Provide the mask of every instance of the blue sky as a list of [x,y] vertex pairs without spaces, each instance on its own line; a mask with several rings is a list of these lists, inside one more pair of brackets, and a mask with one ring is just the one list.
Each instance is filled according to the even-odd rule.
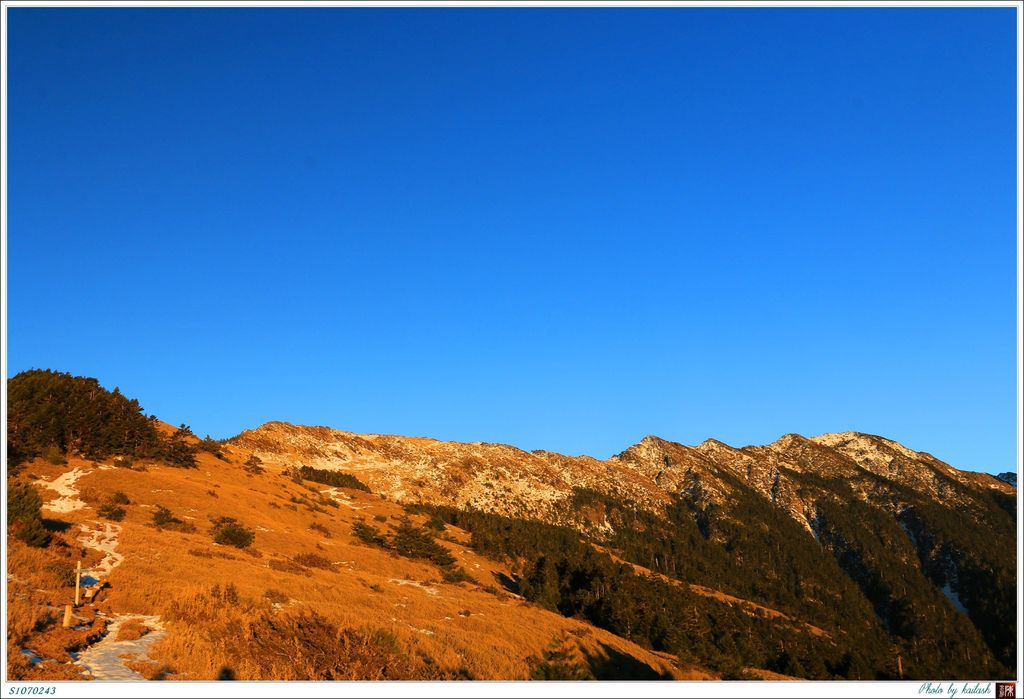
[[650,433],[689,444],[713,436],[736,446],[772,441],[782,434],[855,430],[886,435],[966,469],[1001,471],[1015,466],[1016,83],[1014,9],[395,9],[141,10],[12,8],[8,15],[8,376],[31,367],[57,368],[117,386],[163,419],[220,438],[271,420],[609,456]]

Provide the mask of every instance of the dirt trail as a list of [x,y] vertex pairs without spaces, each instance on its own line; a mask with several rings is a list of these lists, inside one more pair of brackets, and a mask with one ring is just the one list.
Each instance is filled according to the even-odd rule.
[[75,485],[76,481],[88,472],[81,468],[75,468],[51,481],[39,480],[37,484],[52,490],[58,494],[58,498],[45,503],[42,507],[52,512],[63,513],[71,512],[86,507],[85,503],[77,497],[79,493]]
[[52,512],[67,513],[87,507],[86,503],[78,498],[79,492],[75,485],[78,479],[94,470],[107,470],[114,467],[109,465],[101,465],[94,469],[88,469],[81,467],[74,468],[51,481],[37,480],[36,484],[52,490],[58,494],[58,498],[45,503],[42,507]]
[[108,522],[95,529],[84,523],[80,525],[82,531],[85,536],[79,538],[83,545],[104,554],[103,560],[89,571],[89,576],[83,576],[83,583],[87,586],[98,583],[101,579],[109,576],[113,569],[124,561],[124,556],[116,551],[119,542],[117,537],[121,530],[120,525]]
[[[103,554],[103,558],[99,564],[90,571],[88,576],[83,576],[83,584],[88,587],[109,576],[113,569],[124,561],[124,556],[116,551],[121,526],[108,522],[104,523],[94,522],[97,529],[83,522],[80,526],[83,536],[79,538],[83,545]],[[57,493],[58,497],[45,503],[42,507],[52,512],[65,513],[76,511],[87,507],[86,503],[78,498],[79,492],[75,484],[81,477],[95,470],[107,470],[114,467],[109,465],[101,465],[93,469],[77,467],[49,481],[39,479],[36,483]]]
[[[142,675],[128,667],[126,663],[135,660],[146,661],[150,647],[167,633],[159,616],[147,616],[119,614],[111,617],[112,621],[102,639],[75,656],[75,661],[92,679],[135,681],[146,680]],[[96,523],[98,528],[94,529],[86,524],[81,525],[84,536],[79,539],[86,547],[102,552],[105,556],[97,565],[90,569],[88,575],[83,575],[83,583],[86,587],[97,585],[125,560],[124,556],[116,551],[121,526],[108,522],[102,524]],[[129,640],[117,640],[118,634],[123,623],[130,619],[140,620],[151,631],[140,638]]]
[[[152,645],[162,638],[166,632],[158,616],[118,615],[110,625],[104,638],[78,654],[74,661],[93,679],[100,680],[143,681],[147,678],[125,665],[131,661],[145,661]],[[123,623],[131,619],[138,619],[151,631],[140,638],[131,640],[117,640],[118,634]]]
[[[140,681],[147,679],[126,665],[127,661],[146,661],[150,647],[166,634],[166,629],[158,616],[114,615],[102,639],[73,656],[75,662],[91,679],[104,680]],[[85,588],[96,586],[108,578],[113,570],[124,562],[125,556],[117,551],[121,526],[110,522],[80,523],[81,535],[78,540],[86,547],[104,554],[102,560],[82,575],[82,583]],[[37,484],[56,492],[58,497],[44,504],[44,508],[53,513],[69,513],[89,507],[78,497],[77,480],[95,470],[106,470],[114,467],[102,464],[95,469],[77,467],[50,481],[38,480]],[[138,619],[150,630],[143,637],[130,640],[117,640],[121,625],[129,619]]]

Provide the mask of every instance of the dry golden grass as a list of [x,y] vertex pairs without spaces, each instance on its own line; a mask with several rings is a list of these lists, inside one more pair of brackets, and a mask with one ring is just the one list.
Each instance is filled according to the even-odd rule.
[[118,641],[127,641],[140,639],[151,631],[144,623],[142,619],[134,618],[123,621],[119,627],[116,639]]
[[131,659],[125,659],[125,665],[130,669],[138,673],[146,680],[161,680],[166,679],[173,675],[172,669],[168,666],[164,664],[147,660]]
[[[73,610],[73,628],[62,628],[65,604],[73,602],[73,589],[58,586],[56,578],[45,570],[47,566],[64,560],[65,552],[63,547],[55,544],[46,549],[31,548],[16,540],[9,540],[8,545],[8,558],[11,571],[18,570],[9,580],[7,589],[8,675],[10,679],[34,680],[47,679],[83,679],[80,671],[73,665],[69,653],[80,649],[102,637],[107,621],[97,617],[94,608],[82,607]],[[41,661],[33,666],[24,652],[27,648]]]
[[[359,543],[351,535],[352,525],[363,518],[381,528],[392,527],[404,510],[368,492],[344,491],[349,498],[328,504],[313,484],[299,485],[270,469],[257,476],[244,472],[246,453],[228,445],[229,463],[202,452],[197,470],[148,464],[145,471],[124,469],[93,470],[79,480],[78,489],[89,494],[87,502],[100,503],[117,490],[130,497],[116,550],[126,558],[109,576],[110,587],[99,605],[118,614],[160,615],[168,632],[152,646],[149,658],[134,659],[153,676],[186,679],[215,679],[226,672],[239,679],[312,679],[429,678],[526,679],[532,664],[556,638],[571,634],[587,657],[618,656],[681,679],[713,678],[712,674],[681,666],[673,656],[651,652],[604,631],[526,603],[502,590],[497,578],[510,570],[467,549],[469,534],[448,526],[443,541],[461,566],[480,583],[444,584],[440,569],[427,562],[406,559]],[[63,554],[11,546],[10,573],[58,593],[39,571],[39,562]],[[209,534],[212,519],[231,516],[256,533],[251,551],[215,544]],[[94,509],[89,507],[58,516],[73,525],[64,536],[70,562],[81,553],[77,525],[98,520]],[[178,531],[152,526],[152,513],[162,505],[196,531]],[[37,622],[30,602],[9,625],[19,645]],[[26,470],[48,480],[86,462],[72,459],[64,466],[35,463]],[[84,567],[94,566],[101,556],[89,550]],[[21,654],[11,653],[10,672]],[[327,568],[300,564],[327,561]],[[44,501],[53,497],[52,491],[42,490]]]

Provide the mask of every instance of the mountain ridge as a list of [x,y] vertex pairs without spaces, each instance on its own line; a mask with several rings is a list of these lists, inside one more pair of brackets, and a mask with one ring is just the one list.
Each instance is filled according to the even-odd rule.
[[[282,428],[323,431],[345,434],[354,437],[377,438],[392,438],[418,442],[472,446],[488,446],[501,447],[529,454],[548,455],[565,458],[606,461],[622,454],[630,448],[652,441],[672,444],[702,451],[719,448],[737,452],[780,444],[791,438],[832,446],[840,440],[866,439],[877,441],[911,458],[922,457],[949,465],[928,452],[913,450],[897,440],[873,433],[850,430],[824,433],[813,436],[807,436],[797,433],[785,433],[772,442],[764,444],[748,444],[741,446],[734,446],[714,437],[708,437],[698,444],[690,445],[651,433],[646,435],[621,451],[603,459],[586,453],[570,454],[541,447],[532,449],[527,449],[508,442],[477,440],[468,441],[445,439],[424,435],[410,435],[388,432],[357,432],[327,425],[309,425],[276,419],[267,421],[219,441],[232,444],[247,435],[267,429]],[[1014,476],[1015,472],[994,473],[951,467],[962,473],[989,476],[1002,480],[1000,476]]]
[[[542,449],[527,451],[510,444],[477,441],[461,442],[390,434],[356,433],[325,426],[307,426],[271,420],[225,441],[251,450],[269,463],[305,457],[316,468],[358,471],[377,481],[375,485],[400,501],[407,501],[432,478],[442,479],[442,499],[472,483],[490,483],[486,466],[496,466],[505,480],[537,486],[533,511],[524,501],[501,514],[531,513],[557,498],[554,490],[566,495],[574,487],[592,487],[627,496],[650,509],[665,503],[664,494],[700,488],[705,498],[723,498],[721,473],[742,477],[774,502],[788,490],[779,468],[860,479],[867,472],[936,496],[941,489],[936,483],[944,476],[974,490],[988,488],[1010,493],[1015,487],[988,474],[959,470],[925,452],[914,451],[887,437],[854,431],[826,433],[812,437],[789,433],[768,444],[734,447],[712,437],[693,447],[650,434],[606,460],[586,455],[573,456]],[[488,499],[477,487],[446,504],[483,505]],[[593,482],[598,474],[604,479],[610,474],[621,478],[612,484]],[[522,462],[517,472],[504,467],[514,461]]]

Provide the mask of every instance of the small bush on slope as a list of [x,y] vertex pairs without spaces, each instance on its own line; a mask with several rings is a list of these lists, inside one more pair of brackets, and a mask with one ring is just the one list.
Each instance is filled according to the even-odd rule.
[[569,681],[592,680],[596,679],[587,662],[581,657],[578,649],[555,639],[551,647],[544,651],[542,658],[531,657],[528,662],[531,664],[530,679],[534,680],[555,681]]
[[229,545],[242,549],[249,547],[253,542],[255,538],[255,533],[242,525],[234,518],[228,517],[221,517],[214,521],[211,533],[216,543],[220,544]]
[[446,548],[435,540],[433,535],[429,530],[415,527],[408,518],[403,518],[396,529],[391,541],[391,547],[400,555],[410,558],[419,558],[428,560],[442,567],[450,566],[457,561]]
[[331,538],[332,535],[329,529],[325,525],[315,522],[310,525],[310,529],[319,533],[326,538]]
[[323,556],[313,553],[302,553],[293,557],[293,561],[299,565],[309,567],[332,571],[336,570],[334,564]]
[[244,465],[244,470],[251,475],[258,475],[264,473],[265,470],[262,465],[262,460],[254,454],[251,454],[245,462]]
[[112,504],[105,504],[98,509],[98,513],[100,516],[113,521],[119,521],[123,520],[126,514],[126,510],[120,506]]
[[171,510],[163,506],[157,506],[152,516],[152,523],[157,527],[161,529],[166,529],[188,533],[195,531],[195,526],[180,519],[174,516]]
[[37,491],[31,484],[25,483],[9,484],[7,500],[7,523],[10,531],[15,537],[29,545],[41,548],[47,546],[50,540],[50,535],[43,524],[40,512],[42,501]]
[[221,460],[226,461],[227,459],[223,452],[221,443],[207,435],[204,439],[200,440],[195,446],[195,450],[209,453]]
[[43,451],[43,456],[47,461],[49,463],[55,465],[63,465],[67,463],[67,460],[60,448],[55,445],[51,445]]
[[53,563],[46,566],[46,570],[54,575],[60,585],[64,587],[74,587],[76,578],[76,569],[68,564],[62,563]]
[[361,521],[353,523],[352,532],[356,539],[367,545],[375,546],[383,548],[387,548],[388,542],[386,536],[382,534],[378,528]]

